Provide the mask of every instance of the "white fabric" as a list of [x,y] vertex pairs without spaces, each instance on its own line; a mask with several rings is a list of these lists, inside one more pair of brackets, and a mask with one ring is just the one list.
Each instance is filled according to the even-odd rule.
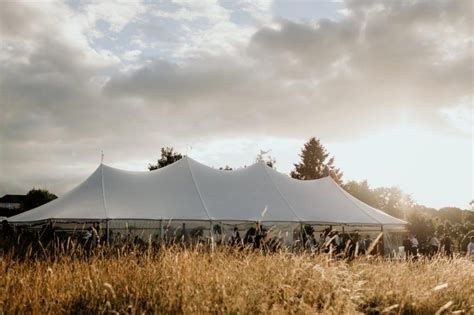
[[298,222],[307,222],[329,224],[392,225],[406,225],[405,221],[395,218],[369,206],[348,194],[329,177],[316,180],[304,181],[295,180],[270,168],[263,163],[257,163],[245,168],[233,171],[224,171],[211,168],[186,157],[168,166],[151,172],[136,172],[120,170],[101,164],[92,175],[77,187],[62,197],[42,206],[10,218],[9,222],[31,222],[49,219],[75,219],[82,220],[99,219],[139,219],[237,221]]
[[437,237],[433,236],[430,241],[430,245],[433,246],[439,247],[440,245],[440,243]]

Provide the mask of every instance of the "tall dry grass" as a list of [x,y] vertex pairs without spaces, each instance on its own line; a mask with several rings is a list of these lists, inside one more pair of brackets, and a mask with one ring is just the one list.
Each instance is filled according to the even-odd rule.
[[366,257],[350,261],[332,259],[325,255],[294,254],[283,252],[265,255],[259,252],[219,248],[214,253],[204,248],[185,249],[170,247],[159,251],[130,249],[99,250],[89,257],[72,252],[37,258],[19,259],[10,254],[0,256],[0,313],[108,313],[112,312],[131,313],[317,313],[344,314],[385,312],[395,314],[420,313],[433,314],[439,311],[474,313],[474,263],[462,258],[450,260],[443,258],[413,262],[392,262],[380,259]]

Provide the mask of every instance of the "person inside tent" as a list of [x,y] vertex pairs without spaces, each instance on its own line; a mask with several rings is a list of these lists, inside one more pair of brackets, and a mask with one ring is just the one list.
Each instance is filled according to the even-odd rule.
[[310,225],[304,225],[302,231],[302,240],[304,248],[312,248],[315,244],[314,232],[314,228]]
[[453,257],[452,247],[452,243],[453,243],[451,239],[448,234],[445,234],[444,238],[442,240],[441,244],[443,247],[446,255],[451,258]]
[[90,242],[90,241],[93,235],[92,228],[91,226],[90,228],[89,228],[85,231],[83,236],[82,238],[85,244],[86,243]]
[[7,220],[3,220],[2,223],[2,228],[0,240],[1,244],[2,244],[0,248],[3,248],[6,252],[8,248],[14,243],[15,235],[14,230]]
[[412,243],[410,238],[408,234],[405,239],[404,239],[402,244],[404,248],[404,254],[406,259],[408,259],[412,252]]
[[251,227],[246,233],[244,237],[244,244],[247,245],[254,244],[254,242],[256,234],[256,229],[255,227]]
[[331,225],[327,227],[326,227],[323,232],[323,237],[324,235],[323,239],[326,239],[329,234],[331,234],[332,230],[333,232],[332,225]]
[[322,231],[319,235],[319,247],[321,248],[324,244],[325,238],[326,236]]
[[415,235],[413,234],[410,239],[411,243],[411,253],[413,256],[417,256],[418,252],[419,243]]
[[84,243],[85,248],[89,250],[96,246],[97,241],[97,237],[95,227],[95,223],[92,225],[85,231],[82,239]]
[[436,235],[433,235],[430,240],[430,256],[435,256],[438,251],[440,246],[440,242]]
[[341,250],[342,244],[342,240],[340,236],[338,230],[334,231],[334,235],[333,244],[337,253],[339,253]]
[[241,239],[238,227],[236,226],[235,226],[232,233],[230,243],[231,247],[232,246],[240,245],[241,241]]
[[370,237],[371,236],[367,234],[364,240],[364,245],[366,255],[367,254],[371,254],[368,251],[371,245],[372,241]]
[[55,239],[55,228],[53,222],[49,221],[46,225],[43,226],[41,231],[40,232],[40,240],[43,244],[47,244],[51,242]]
[[467,254],[466,252],[467,257],[474,261],[474,236],[472,236],[471,235],[469,244],[467,246]]
[[264,230],[263,226],[260,225],[260,223],[257,223],[256,226],[256,233],[254,243],[254,248],[262,248],[263,246],[264,240],[266,235],[266,231]]
[[11,226],[8,222],[7,220],[3,220],[2,223],[2,237],[5,238],[10,237],[13,232],[13,230]]
[[358,232],[356,232],[352,235],[352,239],[349,234],[349,239],[348,241],[350,245],[349,246],[349,251],[348,253],[350,258],[353,258],[356,254],[357,251],[357,256],[360,252],[359,245],[358,245],[360,241],[360,236]]
[[365,254],[367,249],[365,239],[361,238],[358,241],[358,254],[362,254],[361,255]]
[[94,223],[92,226],[91,230],[92,236],[90,244],[92,248],[100,244],[100,238],[101,236],[100,231],[101,233],[100,224],[98,223]]
[[324,251],[327,252],[331,251],[332,252],[338,252],[340,249],[341,243],[341,239],[339,235],[338,231],[334,230],[327,234],[327,235],[325,239],[324,246]]
[[181,244],[187,244],[191,241],[190,240],[189,234],[186,228],[186,224],[184,223],[182,223],[182,228],[180,232],[179,238],[178,238]]
[[329,252],[331,244],[333,240],[333,231],[326,233],[325,234],[324,242],[322,247],[325,253]]
[[94,246],[100,243],[101,234],[100,224],[96,222],[89,228],[89,230],[92,236],[91,239],[91,244],[92,242]]

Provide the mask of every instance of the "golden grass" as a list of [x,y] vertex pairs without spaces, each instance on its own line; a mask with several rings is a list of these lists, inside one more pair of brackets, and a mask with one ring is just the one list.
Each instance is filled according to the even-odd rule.
[[461,311],[474,314],[474,263],[463,258],[449,260],[442,258],[412,262],[393,262],[372,258],[362,258],[351,261],[334,260],[325,255],[293,254],[284,252],[265,255],[259,252],[234,250],[226,248],[219,248],[212,253],[203,248],[188,250],[176,248],[167,248],[159,251],[117,250],[112,254],[102,250],[88,258],[63,254],[40,259],[19,260],[9,255],[0,256],[0,313],[108,313],[112,312],[129,313],[311,313],[346,314],[363,313],[420,313],[433,314],[439,311]]

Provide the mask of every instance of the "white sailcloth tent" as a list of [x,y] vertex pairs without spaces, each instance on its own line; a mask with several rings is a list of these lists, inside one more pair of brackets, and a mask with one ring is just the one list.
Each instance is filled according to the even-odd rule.
[[127,220],[164,220],[220,222],[259,222],[319,224],[350,226],[404,227],[406,222],[389,215],[364,203],[348,194],[329,177],[316,180],[301,181],[293,179],[272,169],[264,163],[257,163],[245,168],[232,171],[223,171],[208,167],[188,157],[184,158],[175,163],[152,172],[139,172],[119,170],[102,164],[84,182],[62,197],[42,206],[9,218],[9,222],[16,224],[29,224],[44,221],[66,222],[70,221],[81,222]]

